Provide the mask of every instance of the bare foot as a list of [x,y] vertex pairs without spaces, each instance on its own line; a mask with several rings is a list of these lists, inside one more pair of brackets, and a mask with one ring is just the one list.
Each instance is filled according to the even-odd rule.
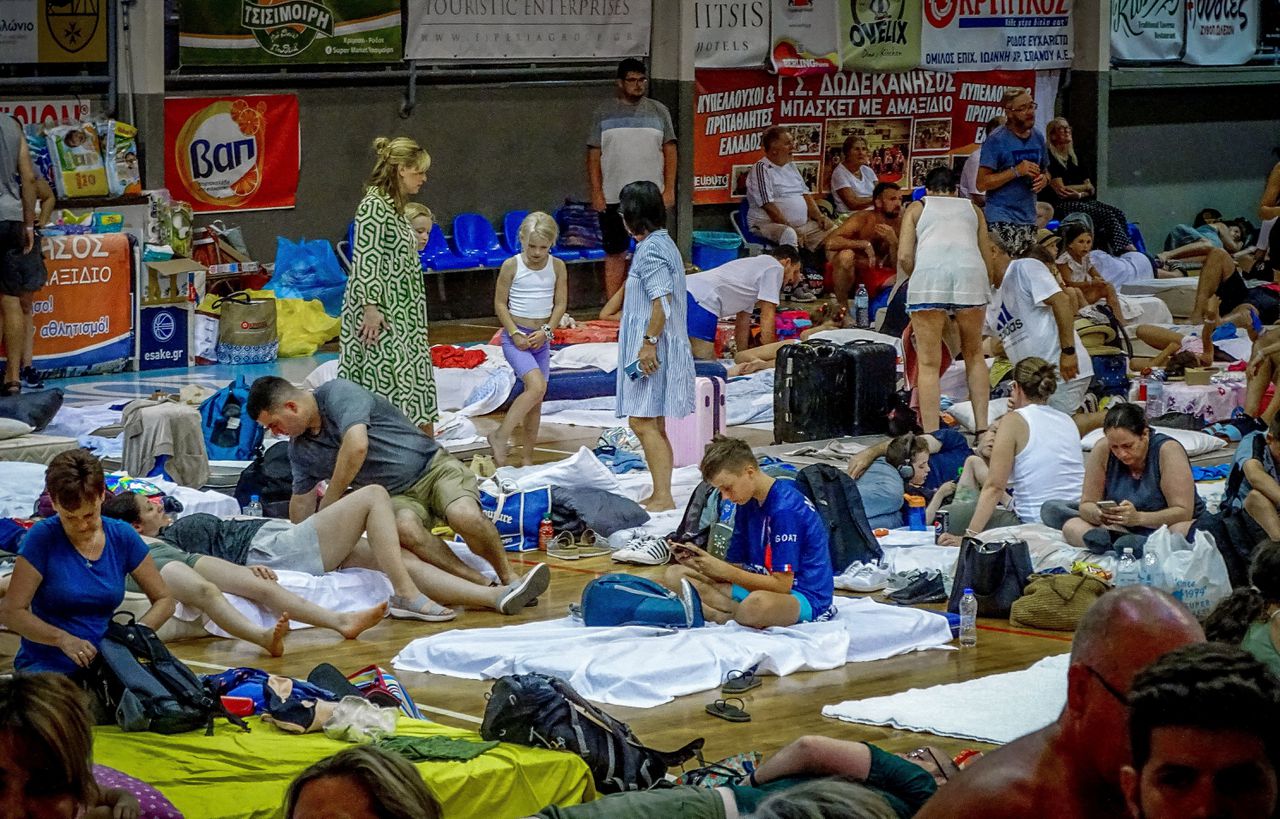
[[340,616],[339,621],[342,626],[336,630],[346,639],[354,639],[364,631],[377,625],[387,615],[388,607],[386,602],[368,609],[347,613]]
[[509,443],[505,441],[499,441],[495,438],[496,433],[485,438],[492,449],[494,462],[497,467],[506,466],[509,449]]
[[259,644],[273,657],[280,657],[285,653],[284,640],[289,631],[289,616],[287,612],[282,612],[273,628],[264,631],[263,639]]
[[640,505],[650,512],[659,512],[672,510],[676,508],[674,500],[670,494],[662,497],[652,496],[642,501]]

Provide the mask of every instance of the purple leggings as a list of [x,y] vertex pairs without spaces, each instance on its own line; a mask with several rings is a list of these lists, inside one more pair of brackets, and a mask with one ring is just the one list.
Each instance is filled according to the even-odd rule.
[[[549,378],[550,364],[550,343],[546,342],[538,349],[521,350],[514,343],[508,331],[504,329],[501,335],[501,346],[506,359],[513,369],[517,378],[522,378],[530,371],[538,369],[542,372],[544,379]],[[518,329],[527,336],[535,332],[537,328],[529,328],[517,325]]]

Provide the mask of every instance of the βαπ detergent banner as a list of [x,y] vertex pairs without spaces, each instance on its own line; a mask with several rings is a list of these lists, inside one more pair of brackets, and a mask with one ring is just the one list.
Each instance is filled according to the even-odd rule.
[[297,98],[293,95],[246,95],[242,96],[165,98],[165,184],[175,199],[190,203],[196,212],[293,208],[299,177],[300,139]]
[[965,159],[978,148],[984,123],[1002,113],[1001,99],[1007,86],[1035,90],[1035,73],[1002,71],[945,73],[921,70],[898,73],[841,73],[792,77],[779,76],[762,69],[698,71],[695,113],[694,203],[701,204],[734,202],[745,194],[745,176],[761,155],[760,138],[763,129],[777,124],[789,128],[794,138],[794,162],[814,193],[825,193],[847,136],[863,136],[871,152],[871,165],[879,179],[909,187],[919,186],[928,170],[940,164],[961,168]]

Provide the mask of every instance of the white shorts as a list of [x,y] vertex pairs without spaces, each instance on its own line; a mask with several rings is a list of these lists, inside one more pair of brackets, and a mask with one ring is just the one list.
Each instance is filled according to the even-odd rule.
[[1066,414],[1071,415],[1081,408],[1091,382],[1091,377],[1084,377],[1060,383],[1055,391],[1048,401],[1048,405]]
[[319,576],[325,573],[314,516],[296,525],[284,520],[268,520],[252,539],[246,558],[246,565],[259,565],[278,570],[296,571]]

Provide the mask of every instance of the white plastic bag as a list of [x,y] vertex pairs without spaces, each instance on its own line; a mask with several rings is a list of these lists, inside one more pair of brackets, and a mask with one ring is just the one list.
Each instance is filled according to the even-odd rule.
[[1144,547],[1144,553],[1157,555],[1166,586],[1165,590],[1184,603],[1194,616],[1201,619],[1208,615],[1218,603],[1230,594],[1231,586],[1225,563],[1211,535],[1202,531],[1196,532],[1194,544],[1188,542],[1185,537],[1172,532],[1164,525],[1149,537]]

